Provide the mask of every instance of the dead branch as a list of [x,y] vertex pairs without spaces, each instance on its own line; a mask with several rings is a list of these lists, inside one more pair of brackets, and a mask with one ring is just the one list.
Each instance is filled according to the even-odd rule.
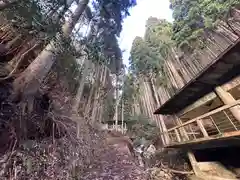
[[169,168],[167,170],[173,173],[177,174],[181,174],[185,175],[194,174],[194,172],[192,171],[182,171],[176,170]]
[[169,171],[170,172],[177,174],[181,174],[185,175],[190,174],[194,174],[194,172],[192,171],[185,171],[172,169],[164,165],[163,164],[161,161],[161,165],[162,169],[165,169]]

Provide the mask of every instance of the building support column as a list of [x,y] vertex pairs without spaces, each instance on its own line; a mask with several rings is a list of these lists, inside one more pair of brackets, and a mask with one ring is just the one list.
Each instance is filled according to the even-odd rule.
[[[225,105],[228,105],[235,102],[236,101],[232,95],[223,89],[219,86],[215,88],[215,92],[217,95]],[[238,105],[236,106],[235,106],[229,109],[235,118],[239,121],[240,121],[240,106]]]
[[192,151],[188,151],[187,154],[190,162],[192,166],[193,171],[196,176],[201,176],[201,171],[198,166],[198,163],[193,152]]

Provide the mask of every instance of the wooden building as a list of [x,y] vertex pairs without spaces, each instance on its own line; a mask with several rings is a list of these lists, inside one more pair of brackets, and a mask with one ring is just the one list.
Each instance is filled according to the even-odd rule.
[[[177,81],[177,79],[184,79],[184,77],[180,71],[187,73],[186,69],[183,64],[177,68],[171,68],[169,72],[172,84],[178,88],[174,93],[170,93],[161,89],[160,95],[162,93],[168,94],[167,98],[160,98],[161,102],[159,107],[154,114],[163,116],[162,121],[159,125],[164,126],[159,129],[166,129],[160,133],[164,138],[163,142],[166,148],[180,148],[187,151],[195,174],[205,179],[220,179],[217,175],[212,175],[208,173],[209,169],[213,168],[224,171],[225,175],[223,179],[235,178],[236,174],[231,171],[229,171],[217,162],[199,162],[195,156],[199,151],[203,151],[207,149],[213,149],[231,147],[240,148],[240,39],[235,37],[224,49],[220,51],[216,57],[211,59],[206,63],[188,79],[182,80],[182,82]],[[240,162],[238,166],[237,168],[240,168]]]

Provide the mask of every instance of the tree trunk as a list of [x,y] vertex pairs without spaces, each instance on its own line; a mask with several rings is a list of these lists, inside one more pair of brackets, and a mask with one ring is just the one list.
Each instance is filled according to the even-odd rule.
[[102,81],[102,77],[101,68],[98,64],[97,66],[98,72],[96,75],[96,89],[94,97],[93,108],[91,120],[92,123],[95,123],[97,118],[97,113],[99,110],[100,103],[98,103],[99,101],[101,90],[101,86],[100,82]]
[[118,75],[116,75],[116,97],[115,112],[115,125],[117,127],[115,127],[117,131],[118,123],[118,105],[119,101],[118,100]]
[[[90,116],[91,109],[92,99],[94,95],[94,92],[96,88],[96,86],[97,85],[93,84],[92,85],[88,98],[87,104],[85,109],[84,110],[84,118],[88,118],[86,117]],[[99,69],[96,69],[95,72],[95,77],[98,73],[97,70]]]
[[17,0],[8,0],[10,1],[4,0],[6,1],[1,1],[0,4],[0,11],[4,10],[4,9],[8,8],[15,3],[17,3]]
[[[17,96],[23,98],[34,95],[38,90],[39,88],[41,83],[46,76],[50,70],[53,64],[56,60],[56,55],[60,52],[60,48],[55,45],[56,44],[53,39],[46,47],[37,57],[20,76],[14,81],[13,86],[15,97]],[[83,13],[89,1],[90,0],[82,0],[78,5],[78,6],[70,20],[64,24],[62,29],[63,33],[63,36],[58,35],[56,36],[59,42],[62,43],[63,39],[69,37],[75,25],[78,21],[78,20]]]
[[78,111],[78,110],[82,96],[84,87],[85,85],[86,78],[88,74],[90,65],[90,60],[88,60],[87,56],[84,61],[84,67],[83,74],[80,81],[79,86],[77,93],[75,97],[75,101],[73,105],[73,109],[74,111]]
[[122,112],[121,117],[122,125],[121,123],[122,133],[124,133],[124,103],[122,99]]
[[[157,118],[157,123],[159,123],[159,127],[162,132],[167,132],[167,129],[165,124],[164,119],[162,115],[158,115]],[[151,78],[151,83],[153,90],[153,94],[157,104],[157,106],[160,105],[160,101],[155,87],[153,80]],[[168,134],[167,133],[162,136],[165,140],[165,141],[167,145],[170,141]]]
[[53,15],[53,21],[55,22],[60,21],[63,17],[64,15],[73,3],[75,1],[73,0],[67,0],[65,5],[60,7],[57,11],[57,13]]
[[[103,74],[100,84],[101,82],[101,86],[102,88],[100,89],[101,93],[101,97],[103,95],[102,94],[107,93],[106,90],[106,82],[107,70],[106,66],[103,65]],[[100,124],[102,121],[103,116],[104,100],[106,98],[102,97],[100,99],[99,102],[99,110],[100,108],[99,112],[99,116],[98,116]]]

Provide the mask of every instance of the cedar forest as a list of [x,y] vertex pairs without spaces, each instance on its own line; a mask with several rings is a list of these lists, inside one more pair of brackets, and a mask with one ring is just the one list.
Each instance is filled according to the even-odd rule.
[[[128,11],[138,3],[134,0],[0,0],[0,125],[0,162],[1,166],[0,177],[10,178],[14,176],[31,178],[28,167],[44,180],[51,176],[57,179],[70,179],[70,175],[64,174],[73,170],[66,162],[74,162],[74,176],[85,176],[87,172],[81,170],[87,165],[98,159],[100,141],[103,135],[98,131],[97,124],[110,122],[114,125],[126,123],[128,136],[130,136],[137,145],[143,139],[149,143],[164,144],[165,138],[158,130],[164,131],[166,127],[161,122],[166,117],[153,115],[156,108],[174,94],[202,69],[230,43],[239,37],[240,29],[240,0],[170,0],[170,8],[173,13],[173,23],[152,16],[146,21],[145,37],[136,37],[132,44],[129,61],[130,66],[126,69],[122,59],[122,52],[118,43],[118,38],[122,30],[123,19],[130,15]],[[48,160],[41,159],[46,144],[51,144],[52,152],[47,155]],[[49,154],[58,152],[60,157],[62,150],[65,164],[55,162],[54,156]],[[39,155],[38,163],[34,160],[24,162],[24,158],[32,158]],[[43,163],[46,171],[43,175],[39,164]],[[81,159],[76,163],[75,158]],[[166,126],[171,126],[170,122]],[[22,166],[19,171],[18,166]]]

